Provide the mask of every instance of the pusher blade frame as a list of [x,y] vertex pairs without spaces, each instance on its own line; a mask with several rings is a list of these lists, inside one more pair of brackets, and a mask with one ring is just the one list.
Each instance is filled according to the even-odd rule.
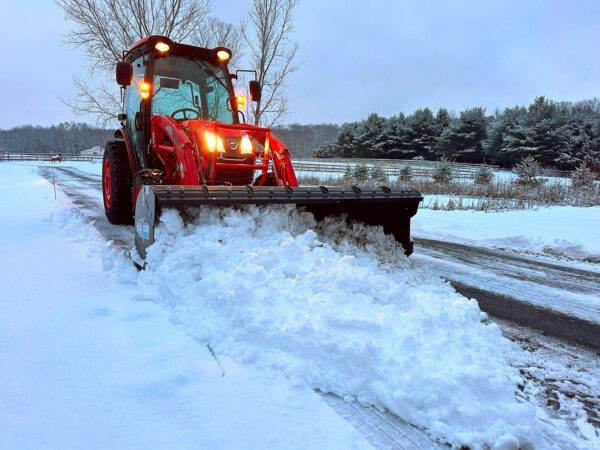
[[135,214],[136,235],[135,239],[136,247],[141,257],[145,258],[147,249],[154,241],[154,229],[162,208],[175,208],[181,211],[190,208],[205,206],[219,206],[234,207],[240,205],[261,205],[294,204],[314,214],[318,222],[327,216],[344,216],[347,220],[382,226],[385,233],[391,233],[402,246],[407,257],[413,250],[413,244],[410,238],[410,219],[416,214],[419,203],[423,198],[418,191],[408,187],[394,188],[383,186],[376,188],[362,189],[356,186],[344,187],[328,187],[322,186],[300,187],[278,186],[274,187],[252,186],[219,186],[145,185],[138,196]]

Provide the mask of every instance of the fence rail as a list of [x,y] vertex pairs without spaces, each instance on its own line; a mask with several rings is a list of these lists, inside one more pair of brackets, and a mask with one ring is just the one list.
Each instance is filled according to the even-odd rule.
[[[347,169],[361,164],[370,168],[376,166],[380,167],[389,176],[398,176],[402,167],[411,166],[412,175],[418,177],[431,177],[439,162],[435,161],[417,160],[342,158],[321,159],[317,158],[308,158],[306,159],[294,159],[293,164],[296,171],[310,172],[345,173]],[[56,154],[40,153],[26,153],[20,154],[0,153],[0,161],[48,161]],[[453,170],[453,177],[459,179],[472,179],[477,170],[482,166],[481,164],[451,163]],[[63,161],[83,161],[94,162],[102,159],[103,155],[78,155],[62,154]],[[542,169],[542,176],[563,177],[570,177],[571,171],[548,169]],[[499,171],[499,166],[493,165],[486,165],[495,171]]]
[[[18,154],[0,153],[0,161],[4,160],[5,161],[50,161],[50,158],[55,157],[56,154],[43,153],[27,154]],[[102,160],[103,155],[76,155],[62,154],[62,161],[92,161]]]
[[[349,168],[353,168],[358,165],[364,165],[370,168],[377,166],[381,168],[388,176],[398,176],[404,167],[409,166],[412,172],[412,176],[419,177],[431,177],[439,163],[438,161],[385,159],[350,159],[336,158],[334,159],[298,159],[293,161],[294,167],[296,171],[318,172],[341,173],[345,173]],[[454,179],[472,179],[477,171],[483,165],[479,164],[455,163],[451,163]],[[499,171],[499,166],[486,165],[495,171]]]

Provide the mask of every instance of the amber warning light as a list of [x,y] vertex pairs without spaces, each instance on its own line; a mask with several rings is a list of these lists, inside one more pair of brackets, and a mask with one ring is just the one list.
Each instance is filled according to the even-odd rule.
[[150,90],[151,86],[150,83],[144,82],[143,82],[139,84],[140,94],[143,99],[147,99],[148,98],[150,94]]
[[230,57],[230,53],[224,50],[219,50],[217,53],[217,55],[218,59],[222,62],[226,62],[228,61]]
[[236,98],[236,102],[237,108],[238,110],[242,110],[244,108],[245,104],[245,97],[242,95],[237,95]]
[[155,46],[156,50],[157,50],[160,52],[166,52],[170,49],[169,45],[163,42],[158,42]]

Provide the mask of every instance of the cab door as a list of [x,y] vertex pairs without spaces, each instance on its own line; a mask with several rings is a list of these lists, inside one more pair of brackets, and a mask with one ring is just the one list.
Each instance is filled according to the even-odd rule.
[[142,98],[140,92],[140,83],[144,82],[147,63],[147,59],[142,56],[132,62],[133,72],[132,83],[126,87],[124,99],[125,126],[126,130],[131,138],[137,159],[138,165],[138,169],[146,168],[144,153],[145,144],[144,142],[143,123]]

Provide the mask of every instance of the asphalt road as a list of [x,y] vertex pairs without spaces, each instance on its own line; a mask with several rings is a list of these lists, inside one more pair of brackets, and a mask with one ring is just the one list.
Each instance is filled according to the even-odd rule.
[[541,260],[504,251],[421,238],[415,238],[415,252],[413,256],[415,262],[426,266],[451,282],[457,291],[467,297],[477,299],[481,309],[493,316],[514,322],[595,350],[600,350],[600,273]]

